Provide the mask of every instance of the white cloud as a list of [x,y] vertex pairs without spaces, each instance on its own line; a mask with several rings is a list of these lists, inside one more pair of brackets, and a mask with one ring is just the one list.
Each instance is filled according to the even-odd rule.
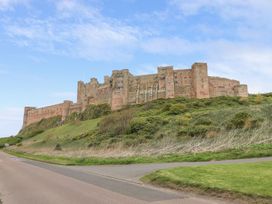
[[270,14],[272,6],[272,2],[269,0],[246,0],[248,1],[240,0],[193,0],[195,1],[187,0],[171,0],[171,4],[176,6],[179,8],[183,15],[194,15],[198,13],[202,10],[209,12],[216,13],[226,18],[236,18],[240,17],[247,18],[254,18],[264,16],[264,14]]
[[227,40],[217,40],[195,41],[191,41],[177,37],[175,38],[157,38],[151,40],[144,45],[144,49],[148,52],[159,56],[166,55],[174,55],[182,57],[189,54],[190,56],[201,55],[207,63],[208,61],[210,73],[214,75],[222,76],[239,79],[243,83],[249,84],[249,90],[252,92],[266,92],[272,89],[272,85],[268,76],[272,76],[272,48],[266,45],[246,42],[238,42]]
[[16,135],[19,130],[21,129],[23,122],[23,108],[11,107],[7,107],[5,108],[1,108],[0,111],[0,137],[8,136],[12,135]]
[[138,41],[142,34],[138,30],[136,27],[129,26],[115,20],[105,18],[100,15],[99,11],[73,0],[65,0],[56,2],[56,16],[42,19],[28,18],[22,20],[12,21],[5,21],[4,24],[6,32],[12,39],[16,43],[21,46],[31,47],[39,51],[46,52],[53,54],[64,55],[92,60],[123,60],[130,59]]
[[8,10],[13,9],[13,7],[21,4],[26,5],[28,4],[30,0],[0,0],[0,11],[3,10]]
[[159,54],[174,55],[178,55],[187,54],[195,50],[196,49],[194,44],[189,42],[188,40],[176,37],[167,38],[161,38],[163,37],[158,38],[152,38],[143,42],[142,45],[143,50],[149,53]]

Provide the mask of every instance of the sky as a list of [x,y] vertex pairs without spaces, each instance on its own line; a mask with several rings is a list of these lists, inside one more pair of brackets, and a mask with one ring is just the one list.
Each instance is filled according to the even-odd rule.
[[155,73],[158,65],[172,65],[177,68],[188,68],[195,62],[208,62],[209,75],[219,76],[237,79],[243,83],[248,84],[250,93],[272,92],[272,23],[272,0],[266,0],[101,0],[0,0],[0,137],[14,135],[22,128],[23,110],[24,106],[34,106],[39,107],[62,102],[67,99],[76,101],[77,80],[88,82],[91,77],[97,77],[99,81],[103,82],[103,75],[110,75],[112,70],[128,68],[135,75]]

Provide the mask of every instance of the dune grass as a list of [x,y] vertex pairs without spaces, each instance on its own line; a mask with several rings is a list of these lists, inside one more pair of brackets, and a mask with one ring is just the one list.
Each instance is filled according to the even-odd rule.
[[143,177],[142,180],[153,184],[182,190],[190,188],[193,189],[199,189],[203,192],[215,192],[220,197],[220,194],[228,193],[234,197],[245,196],[257,203],[272,203],[272,162],[261,162],[259,163],[236,164],[216,165],[199,166],[189,167],[181,167],[157,171]]
[[242,149],[231,149],[222,151],[214,152],[206,152],[191,154],[193,153],[181,154],[169,154],[154,156],[139,156],[117,157],[74,157],[56,156],[41,154],[32,154],[24,152],[20,152],[15,150],[6,149],[4,151],[15,156],[51,163],[63,165],[95,165],[118,164],[123,164],[146,163],[152,163],[175,162],[186,162],[209,161],[217,161],[231,159],[255,158],[260,157],[265,157],[272,156],[272,144],[268,144],[264,145],[253,145],[249,147]]

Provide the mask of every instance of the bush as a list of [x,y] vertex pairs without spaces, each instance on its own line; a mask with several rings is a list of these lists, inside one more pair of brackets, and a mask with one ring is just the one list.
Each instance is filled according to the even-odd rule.
[[266,118],[270,121],[272,121],[272,105],[266,105],[268,106],[264,106],[262,109],[263,114],[264,113]]
[[259,119],[254,119],[251,115],[251,114],[244,112],[239,112],[241,113],[237,113],[230,121],[229,120],[226,127],[228,128],[226,129],[243,129],[241,128],[249,129],[258,127],[259,125],[263,120],[264,119],[258,118]]
[[10,146],[15,145],[18,143],[20,143],[22,140],[22,138],[17,136],[9,136],[11,137],[0,138],[0,148],[6,147],[5,146],[5,144],[9,144]]
[[185,113],[187,114],[184,114],[178,118],[177,119],[177,124],[179,125],[188,126],[190,123],[192,119],[192,117],[190,113]]
[[165,104],[162,109],[162,112],[166,112],[170,110],[171,106],[171,104]]
[[168,122],[167,120],[161,119],[163,118],[156,116],[157,117],[153,116],[154,117],[142,117],[134,118],[130,123],[130,133],[135,133],[144,132],[149,134],[153,134],[158,131],[158,129],[162,126],[167,124]]
[[74,112],[75,113],[71,113],[70,116],[69,114],[65,120],[66,124],[67,123],[75,121],[80,120],[82,116],[81,115],[80,113]]
[[18,134],[18,136],[25,138],[33,137],[34,136],[38,134],[40,134],[45,130],[59,126],[59,125],[61,122],[61,116],[57,116],[50,118],[46,119],[42,119],[42,120],[36,123],[31,124],[28,126],[22,129]]
[[53,149],[56,151],[62,151],[62,149],[60,144],[56,144],[55,148]]
[[84,110],[79,116],[79,119],[85,121],[83,120],[88,120],[98,118],[105,115],[109,114],[111,111],[111,107],[107,104],[101,104],[97,105],[91,105]]
[[187,111],[187,109],[186,105],[182,104],[175,104],[173,105],[169,108],[168,114],[169,113],[171,115],[177,115],[183,113]]
[[201,117],[197,119],[194,123],[194,125],[204,125],[209,126],[213,124],[211,123],[213,123],[211,119],[207,117]]
[[107,116],[103,118],[99,124],[99,133],[106,133],[112,136],[117,135],[124,134],[128,132],[129,128],[130,121],[132,120],[133,116],[133,112],[129,110],[123,110],[125,111],[118,112]]
[[17,143],[16,146],[18,147],[22,146],[22,145],[21,141],[20,143]]
[[207,133],[213,129],[213,127],[204,125],[199,125],[195,126],[183,127],[178,133],[179,136],[188,136],[195,137],[202,136],[206,136]]
[[264,96],[263,96],[260,94],[258,94],[255,98],[255,103],[257,104],[261,104],[264,100]]

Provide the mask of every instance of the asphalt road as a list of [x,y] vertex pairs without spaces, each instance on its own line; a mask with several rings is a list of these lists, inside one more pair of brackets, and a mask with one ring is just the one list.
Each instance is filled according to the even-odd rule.
[[[147,203],[162,204],[225,204],[229,202],[185,193],[179,193],[144,185],[138,181],[138,178],[144,174],[156,169],[186,165],[196,165],[197,163],[182,163],[162,164],[110,166],[74,167],[69,167],[54,165],[17,158],[0,152],[0,198],[4,204],[57,204],[61,203],[70,204],[79,204],[83,203],[100,204],[143,204]],[[252,162],[255,160],[243,160],[242,162]],[[261,160],[272,160],[272,158],[266,158]],[[199,163],[201,166],[208,163]]]

